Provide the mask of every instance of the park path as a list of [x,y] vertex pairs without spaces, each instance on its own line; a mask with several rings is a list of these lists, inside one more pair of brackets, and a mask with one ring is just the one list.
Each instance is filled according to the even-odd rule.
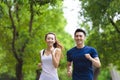
[[118,71],[117,71],[116,67],[113,67],[110,71],[110,72],[112,79],[113,80],[120,80],[120,72]]

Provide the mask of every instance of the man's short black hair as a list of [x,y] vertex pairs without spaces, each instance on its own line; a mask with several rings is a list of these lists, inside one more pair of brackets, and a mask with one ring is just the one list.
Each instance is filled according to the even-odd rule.
[[75,34],[74,32],[74,36],[75,36],[77,32],[83,32],[86,37],[86,32],[82,29],[78,29],[80,28],[76,29]]

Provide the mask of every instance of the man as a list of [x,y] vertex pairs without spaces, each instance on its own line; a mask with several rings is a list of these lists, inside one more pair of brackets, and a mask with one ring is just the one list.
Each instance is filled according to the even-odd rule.
[[[87,47],[84,43],[86,35],[85,31],[81,29],[77,29],[74,34],[74,39],[76,43],[76,46],[71,49],[67,51],[67,72],[68,76],[71,76],[72,74],[72,80],[93,80],[93,66],[97,68],[99,68],[101,65],[98,55],[98,54],[95,48],[88,46]],[[72,67],[73,65],[73,69],[72,71]]]

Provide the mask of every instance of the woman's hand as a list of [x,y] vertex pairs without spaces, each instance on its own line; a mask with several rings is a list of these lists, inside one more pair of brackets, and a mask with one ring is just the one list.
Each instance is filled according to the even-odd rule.
[[42,64],[40,63],[38,63],[38,68],[41,68]]
[[60,48],[56,48],[52,53],[52,58],[53,64],[55,68],[58,68],[61,56],[62,52],[61,54],[61,49]]

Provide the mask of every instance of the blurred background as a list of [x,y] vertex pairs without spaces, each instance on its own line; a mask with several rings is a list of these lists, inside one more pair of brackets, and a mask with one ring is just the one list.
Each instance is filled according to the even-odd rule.
[[61,59],[60,66],[58,69],[58,72],[60,80],[71,80],[71,78],[67,77],[66,62],[67,64],[66,57],[66,51],[68,50],[75,45],[73,37],[74,32],[76,28],[81,28],[85,30],[86,30],[87,34],[86,45],[92,46],[96,48],[99,54],[100,60],[102,64],[102,67],[97,71],[99,72],[95,73],[97,78],[96,80],[120,80],[120,25],[120,0],[66,0],[0,0],[0,80],[37,80],[37,73],[39,73],[38,64],[40,62],[40,58],[39,51],[44,48],[46,47],[44,39],[44,35],[48,32],[52,32],[56,33],[58,39],[64,47],[64,52],[63,50],[64,58]]

